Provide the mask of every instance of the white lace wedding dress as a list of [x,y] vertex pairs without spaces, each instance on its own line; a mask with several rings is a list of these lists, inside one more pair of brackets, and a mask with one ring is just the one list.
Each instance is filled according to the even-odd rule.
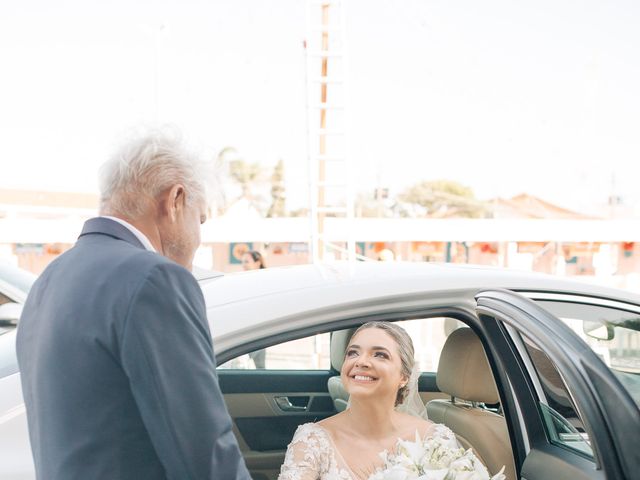
[[[357,476],[352,472],[332,440],[328,432],[322,427],[314,423],[307,423],[298,427],[291,442],[288,447],[278,480],[365,480],[369,477]],[[433,438],[437,436],[457,444],[454,433],[446,426],[439,424],[435,424],[426,436]]]

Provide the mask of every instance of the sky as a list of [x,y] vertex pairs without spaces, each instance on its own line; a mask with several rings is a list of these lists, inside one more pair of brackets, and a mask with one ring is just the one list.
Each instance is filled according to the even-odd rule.
[[[378,184],[397,192],[420,180],[452,179],[471,187],[479,198],[505,197],[524,192],[585,212],[605,203],[612,192],[640,213],[640,195],[636,186],[640,171],[640,3],[633,0],[541,0],[534,2],[452,0],[349,0],[346,7],[348,67],[345,73],[349,124],[347,130],[356,190],[371,192]],[[0,187],[97,192],[97,171],[126,129],[147,122],[171,123],[182,129],[204,156],[213,159],[221,148],[233,146],[245,160],[271,166],[283,158],[289,209],[304,206],[307,200],[307,91],[303,40],[307,37],[305,0],[186,0],[156,1],[25,0],[0,6]]]

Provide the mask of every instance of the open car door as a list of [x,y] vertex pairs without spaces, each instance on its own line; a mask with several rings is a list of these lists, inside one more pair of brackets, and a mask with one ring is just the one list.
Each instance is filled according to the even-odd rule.
[[[525,480],[562,479],[637,479],[640,471],[640,410],[629,389],[603,360],[571,327],[534,301],[514,292],[505,290],[481,291],[476,297],[478,315],[484,328],[494,331],[485,336],[494,355],[494,363],[502,384],[511,386],[504,410],[509,422],[520,478]],[[630,308],[627,317],[637,320],[640,316]],[[640,371],[636,371],[634,381],[638,381]]]

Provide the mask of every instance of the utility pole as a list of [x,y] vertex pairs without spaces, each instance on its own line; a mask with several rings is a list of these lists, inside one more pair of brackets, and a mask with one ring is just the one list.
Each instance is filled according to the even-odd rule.
[[[325,260],[328,248],[350,259],[355,259],[355,244],[353,233],[354,204],[346,134],[347,124],[346,102],[348,97],[345,85],[346,69],[345,20],[344,3],[336,0],[315,1],[310,0],[308,4],[307,39],[304,44],[307,63],[307,111],[310,207],[310,252],[312,261],[316,263]],[[345,219],[347,226],[339,232],[328,230],[328,216]],[[342,98],[342,105],[336,103],[335,97]],[[346,243],[347,248],[341,245]]]

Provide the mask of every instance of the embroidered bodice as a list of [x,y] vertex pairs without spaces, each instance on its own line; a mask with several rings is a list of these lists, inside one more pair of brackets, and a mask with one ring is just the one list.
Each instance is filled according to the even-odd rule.
[[[307,423],[298,427],[291,442],[288,447],[278,480],[362,480],[351,471],[340,453],[336,448],[328,432],[322,427],[314,423]],[[439,424],[434,424],[427,437],[440,437],[457,445],[457,441],[453,432],[446,426]]]

